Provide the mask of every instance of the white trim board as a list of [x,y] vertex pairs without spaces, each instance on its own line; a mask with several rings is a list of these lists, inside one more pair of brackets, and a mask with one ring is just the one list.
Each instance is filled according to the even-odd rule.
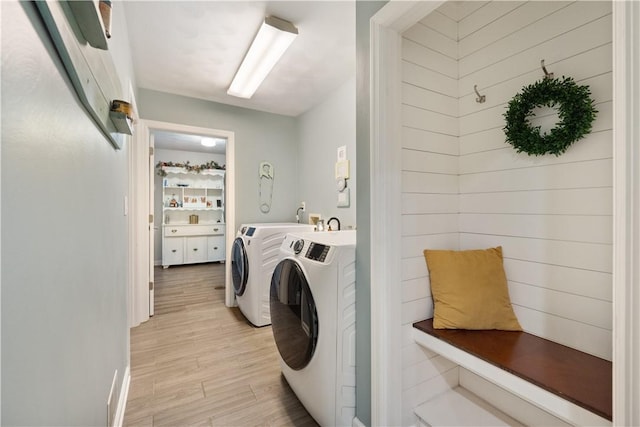
[[637,119],[640,112],[640,2],[613,1],[614,118],[614,227],[613,294],[614,309],[613,338],[613,395],[613,425],[640,425],[640,319],[640,148],[640,124]]
[[401,349],[401,297],[396,288],[401,276],[401,264],[399,256],[401,252],[401,178],[399,172],[401,168],[401,148],[395,142],[401,140],[400,111],[400,75],[401,33],[417,22],[415,18],[421,18],[439,6],[441,2],[389,2],[373,16],[370,22],[370,82],[371,188],[376,190],[371,193],[371,330],[371,391],[372,425],[401,425],[402,416]]
[[[400,230],[400,205],[396,200],[399,194],[398,147],[392,142],[400,140],[398,110],[399,62],[398,45],[401,33],[443,2],[402,2],[390,1],[371,20],[370,34],[371,108],[371,188],[376,190],[371,195],[371,361],[371,391],[372,425],[400,425],[402,411],[399,354],[401,332],[398,294],[393,292],[400,278],[401,264],[397,255],[401,247]],[[614,1],[614,163],[614,308],[614,411],[613,415],[614,425],[640,425],[640,408],[636,404],[640,399],[640,255],[640,187],[640,160],[638,146],[640,139],[640,124],[636,121],[640,110],[638,82],[640,78],[638,43],[640,39],[640,3]]]
[[[157,130],[170,131],[180,133],[202,135],[227,138],[226,153],[226,181],[225,188],[231,191],[225,191],[226,202],[225,205],[225,219],[226,225],[225,248],[226,254],[225,259],[230,261],[232,245],[235,238],[236,227],[235,222],[235,179],[235,133],[232,131],[209,128],[205,128],[187,125],[165,122],[149,120],[143,120],[150,130]],[[235,296],[231,279],[231,262],[225,262],[225,305],[230,307],[235,305]]]
[[124,417],[128,395],[131,377],[130,372],[130,366],[127,367],[124,373],[122,383],[120,389],[120,394],[116,411],[113,425],[116,427],[122,427],[123,425]]

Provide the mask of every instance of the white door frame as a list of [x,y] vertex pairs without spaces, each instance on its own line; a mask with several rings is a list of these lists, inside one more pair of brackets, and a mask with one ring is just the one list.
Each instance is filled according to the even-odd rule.
[[[150,131],[157,130],[188,134],[192,134],[223,138],[227,140],[226,150],[225,195],[225,250],[226,254],[225,271],[225,304],[228,306],[234,306],[234,294],[233,287],[231,283],[231,249],[235,235],[235,152],[235,133],[232,131],[219,129],[199,127],[181,124],[143,119],[142,121]],[[150,185],[152,187],[154,183],[140,183]],[[153,257],[152,253],[149,257]]]
[[[402,395],[400,352],[401,323],[399,283],[401,275],[401,234],[400,197],[401,191],[400,170],[400,142],[401,137],[400,106],[400,46],[401,34],[442,3],[438,1],[390,1],[370,20],[371,172],[371,268],[371,425],[401,425]],[[640,425],[640,348],[640,173],[640,125],[637,119],[640,115],[640,53],[640,3],[631,1],[614,1],[614,171],[614,246],[613,297],[614,327],[613,355],[614,361],[614,388],[613,425]]]
[[614,204],[613,323],[613,425],[640,426],[640,340],[640,123],[638,119],[640,115],[640,3],[636,1],[613,1],[613,19],[614,155]]
[[130,236],[129,241],[129,275],[130,279],[129,288],[129,326],[134,327],[149,319],[149,273],[148,262],[150,257],[149,250],[149,207],[148,203],[149,193],[149,151],[148,147],[149,131],[144,122],[139,120],[135,122],[134,132],[129,149],[130,158],[129,163],[129,194],[125,209],[128,211]]

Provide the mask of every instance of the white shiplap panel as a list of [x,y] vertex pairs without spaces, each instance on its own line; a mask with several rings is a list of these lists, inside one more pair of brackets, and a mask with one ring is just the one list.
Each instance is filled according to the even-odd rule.
[[409,387],[412,387],[418,384],[438,376],[454,368],[457,365],[439,355],[433,358],[425,360],[415,365],[403,369],[403,384]]
[[429,234],[454,233],[458,231],[458,214],[424,214],[420,215],[402,215],[402,236],[413,236]]
[[518,306],[514,306],[514,310],[524,330],[529,333],[539,336],[596,356],[610,361],[612,357],[612,333],[608,330],[591,326],[586,324],[555,316]]
[[[460,58],[463,58],[485,47],[498,42],[502,39],[519,31],[537,21],[559,10],[568,6],[569,2],[554,1],[550,2],[528,2],[523,4],[519,7],[513,9],[499,18],[479,28],[474,32],[472,37],[461,39],[459,44]],[[475,27],[482,25],[479,23],[475,23]]]
[[420,254],[411,258],[406,258],[402,259],[401,263],[402,269],[402,280],[408,280],[420,278],[424,278],[428,277],[428,271],[426,266],[426,262],[421,251]]
[[[573,78],[578,85],[588,85],[591,92],[591,98],[596,102],[610,101],[612,97],[611,54],[611,45],[608,44],[597,49],[588,51],[584,53],[559,62],[552,66],[548,65],[546,69],[551,70],[559,77],[568,76]],[[476,95],[472,87],[465,88],[461,87],[461,91],[469,92],[460,98],[460,116],[463,117],[477,111],[498,105],[506,104],[510,100],[526,86],[542,79],[542,72],[539,68],[528,73],[523,74],[496,84],[488,88],[479,87],[479,92],[487,96],[485,103],[480,104],[476,102]]]
[[427,48],[407,39],[402,39],[402,52],[401,56],[404,63],[414,64],[422,69],[426,69],[438,74],[441,74],[456,79],[458,75],[458,64],[457,60],[450,58],[431,49]]
[[464,120],[460,120],[459,127],[459,135],[463,136],[495,128],[503,128],[505,124],[503,115],[506,111],[506,104],[502,104],[475,112],[475,113],[467,115]]
[[458,175],[448,175],[431,173],[409,172],[402,172],[402,191],[406,193],[423,193],[446,194],[458,194]]
[[582,296],[533,286],[516,282],[509,282],[509,293],[513,304],[556,316],[572,320],[608,330],[612,330],[612,302],[600,300]]
[[573,242],[536,239],[516,237],[460,233],[460,249],[470,249],[503,246],[503,258],[510,258],[534,262],[571,267],[601,272],[610,273],[612,264],[611,245]]
[[418,299],[402,303],[402,318],[401,320],[402,324],[412,324],[418,321],[420,321],[433,316],[433,305],[431,297]]
[[423,194],[407,193],[402,195],[402,214],[423,214],[446,213],[456,214],[459,210],[459,198],[457,194]]
[[459,201],[461,213],[493,213],[516,214],[585,215],[612,215],[612,187],[598,188],[547,190],[514,192],[462,194]]
[[[570,5],[559,10],[555,13],[528,25],[524,26],[520,30],[500,39],[484,48],[476,51],[460,58],[459,65],[460,76],[464,76],[476,70],[490,65],[535,46],[588,23],[603,16],[611,13],[611,4],[607,2],[575,2]],[[552,2],[530,2],[535,6]]]
[[402,282],[402,303],[407,302],[419,299],[430,298],[431,294],[428,280],[425,278],[420,278],[416,279],[407,280]]
[[451,0],[445,2],[439,7],[438,7],[437,11],[443,14],[456,22],[460,21],[474,12],[478,9],[484,6],[490,2],[488,1],[457,1]]
[[458,27],[457,22],[448,17],[437,10],[435,10],[424,18],[419,21],[421,24],[426,26],[440,33],[450,39],[454,41],[458,41]]
[[459,155],[458,138],[454,136],[437,133],[425,130],[402,127],[402,144],[403,148],[425,151],[442,154]]
[[410,84],[437,92],[448,96],[457,98],[458,94],[458,81],[453,77],[428,69],[405,60],[402,64],[402,81]]
[[526,4],[525,2],[505,1],[492,1],[472,14],[466,17],[459,22],[458,33],[459,40],[462,40],[485,27],[513,10]]
[[456,175],[458,172],[458,157],[450,155],[429,152],[406,149],[402,149],[402,171],[426,172]]
[[414,413],[414,408],[442,393],[458,385],[458,366],[435,377],[429,380],[419,384],[413,387],[403,388],[402,397],[402,411],[403,415],[402,426],[413,426],[417,425],[417,418]]
[[612,244],[612,237],[613,227],[611,215],[598,216],[578,215],[524,215],[502,214],[459,214],[459,231],[463,233],[490,234],[500,236],[524,237],[540,239],[563,240],[577,242]]
[[486,7],[491,1],[470,0],[472,1],[459,1],[459,10],[458,8],[459,17],[458,21],[460,21],[475,13],[482,8]]
[[514,259],[505,259],[503,263],[508,280],[548,289],[583,296],[608,302],[612,302],[612,274],[547,264],[536,263]]
[[415,346],[415,341],[410,344],[402,347],[402,358],[403,366],[414,365],[437,356],[438,354],[422,346]]
[[511,148],[512,146],[506,143],[504,131],[501,126],[496,128],[490,129],[467,135],[461,135],[459,139],[460,147],[459,147],[461,155],[466,154],[497,149],[508,147]]
[[523,152],[519,153],[510,146],[501,149],[470,154],[460,156],[459,170],[461,174],[485,172],[557,164],[579,162],[587,160],[613,158],[613,136],[612,131],[603,131],[589,134],[581,140],[574,142],[565,153],[559,156],[550,155],[540,156],[531,156]]
[[[477,69],[468,69],[466,75],[460,77],[461,94],[467,95],[476,83],[480,88],[490,87],[505,80],[534,71],[538,72],[543,75],[540,65],[540,60],[545,58],[545,62],[552,71],[556,63],[576,55],[596,49],[604,45],[610,45],[612,31],[611,16],[606,16],[601,18],[559,36],[546,42],[528,49],[485,67]],[[611,61],[607,61],[607,67],[611,66]],[[601,65],[591,64],[597,67]]]
[[459,247],[459,238],[458,233],[451,233],[447,234],[428,235],[412,236],[407,236],[402,238],[402,258],[417,258],[421,257],[424,259],[423,251],[426,249],[440,249],[457,250]]
[[403,34],[403,38],[413,41],[423,46],[427,47],[452,59],[457,59],[458,47],[457,42],[426,26],[419,23],[406,30]]
[[603,187],[610,187],[612,180],[612,159],[604,159],[574,163],[544,166],[493,172],[470,174],[460,176],[460,193],[472,193],[510,191],[560,189]]
[[402,93],[402,103],[408,105],[436,112],[454,117],[458,117],[458,99],[450,96],[444,95],[438,92],[426,89],[406,83],[403,83],[401,87]]
[[403,105],[401,109],[402,125],[413,128],[427,130],[448,135],[457,136],[458,134],[458,118],[406,105]]

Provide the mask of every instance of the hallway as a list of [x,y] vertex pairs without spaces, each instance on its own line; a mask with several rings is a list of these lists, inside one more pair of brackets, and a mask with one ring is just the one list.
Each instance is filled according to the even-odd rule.
[[301,405],[281,374],[270,326],[257,328],[250,325],[237,308],[230,309],[224,306],[224,264],[201,264],[155,269],[155,316],[145,323],[131,330],[131,381],[124,421],[125,426],[318,426]]

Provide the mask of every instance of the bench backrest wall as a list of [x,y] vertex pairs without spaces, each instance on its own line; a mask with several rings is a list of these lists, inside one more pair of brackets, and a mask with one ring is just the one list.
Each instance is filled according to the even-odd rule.
[[[411,323],[433,315],[423,248],[471,249],[502,245],[511,298],[518,317],[526,331],[611,361],[612,301],[612,76],[611,4],[607,2],[491,2],[448,2],[403,34],[402,49],[403,248],[402,269],[404,350],[403,365],[403,412],[406,425],[411,423],[415,397],[436,392],[456,380],[457,369],[419,348],[410,339]],[[503,125],[507,102],[525,86],[545,77],[539,63],[544,58],[548,72],[573,77],[580,85],[589,85],[599,112],[591,133],[558,157],[551,155],[533,157],[517,152],[504,142]],[[477,104],[474,84],[487,101]],[[552,126],[553,117],[541,126]]]

